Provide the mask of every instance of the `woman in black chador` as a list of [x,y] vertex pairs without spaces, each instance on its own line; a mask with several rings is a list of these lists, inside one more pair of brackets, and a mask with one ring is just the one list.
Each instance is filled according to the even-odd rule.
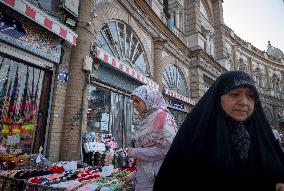
[[253,80],[248,74],[240,71],[231,71],[222,74],[215,82],[200,100],[190,113],[180,128],[165,159],[155,180],[154,191],[180,190],[207,191],[211,190],[222,191],[244,191],[248,190],[253,191],[280,191],[284,190],[284,155],[272,132],[271,128],[266,118],[261,105],[259,95]]

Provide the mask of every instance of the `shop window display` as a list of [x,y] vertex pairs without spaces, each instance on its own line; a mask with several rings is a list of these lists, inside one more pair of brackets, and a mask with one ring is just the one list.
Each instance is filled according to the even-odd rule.
[[111,104],[110,100],[111,94],[110,92],[103,89],[97,88],[93,86],[90,87],[90,88],[88,100],[88,120],[87,124],[88,128],[88,131],[92,131],[100,133],[108,133],[109,131],[110,110],[110,104]]
[[[84,155],[84,161],[91,165],[95,165],[100,164],[101,159],[97,159],[103,157],[106,153],[114,152],[118,155],[123,155],[122,149],[130,146],[133,135],[134,129],[132,117],[133,115],[133,107],[129,97],[97,86],[91,86],[89,90],[88,103],[88,110],[87,131],[84,137],[83,143]],[[109,138],[108,144],[106,144],[106,136],[108,140]],[[104,145],[109,145],[109,146],[104,147]],[[122,164],[124,162],[118,162]]]
[[104,134],[112,134],[116,140],[120,147],[126,147],[130,146],[131,139],[133,131],[133,119],[132,121],[133,113],[133,107],[130,98],[124,95],[117,93],[111,91],[100,87],[95,86],[91,86],[89,91],[88,102],[88,109],[87,132],[94,132]]
[[31,153],[37,124],[37,115],[40,102],[43,78],[44,78],[44,71],[18,62],[4,57],[0,57],[0,134],[1,146],[7,149],[6,151],[10,153],[16,152]]

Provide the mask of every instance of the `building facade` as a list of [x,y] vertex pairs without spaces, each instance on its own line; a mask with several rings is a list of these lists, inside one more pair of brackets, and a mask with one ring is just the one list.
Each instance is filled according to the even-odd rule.
[[38,153],[41,146],[47,154],[51,147],[55,158],[59,158],[59,147],[61,139],[60,134],[62,129],[65,101],[65,94],[67,86],[69,61],[72,47],[76,46],[77,34],[64,23],[64,20],[69,17],[75,18],[76,16],[67,11],[63,4],[59,4],[52,0],[46,1],[0,0],[0,7],[0,88],[1,92],[0,103],[0,128],[1,132],[0,136],[1,144],[5,144],[10,152],[19,149],[24,153]]
[[[248,72],[256,80],[261,96],[261,100],[268,119],[271,124],[280,128],[284,128],[284,60],[283,53],[269,43],[267,51],[261,51],[239,37],[223,21],[222,0],[197,0],[193,1],[177,0],[105,0],[79,1],[73,1],[72,6],[67,3],[57,5],[57,13],[63,15],[57,19],[65,30],[65,23],[76,31],[67,30],[75,36],[72,41],[62,37],[63,32],[55,33],[48,30],[49,39],[53,41],[53,47],[58,56],[46,56],[36,53],[32,53],[32,57],[40,57],[42,65],[36,65],[34,69],[30,69],[32,65],[30,56],[23,60],[26,66],[23,70],[22,94],[25,95],[25,81],[43,70],[45,75],[40,78],[33,77],[34,84],[40,83],[41,95],[34,93],[43,104],[38,106],[48,114],[43,122],[38,119],[34,124],[41,125],[45,132],[39,140],[45,143],[34,143],[38,145],[45,144],[44,150],[47,157],[52,160],[78,160],[83,158],[82,140],[86,132],[111,133],[115,138],[121,147],[128,147],[132,136],[135,131],[135,118],[130,97],[131,92],[140,85],[146,84],[162,92],[178,125],[184,120],[187,114],[220,74],[229,70],[242,70]],[[39,3],[32,4],[36,9],[51,15],[50,11],[43,9],[43,3],[50,2],[55,5],[52,1],[34,1]],[[5,66],[5,75],[1,73],[1,77],[6,75],[10,69],[17,76],[17,65],[12,70]],[[6,59],[20,59],[10,52]],[[10,7],[8,0],[1,0],[1,5]],[[9,82],[2,84],[6,93],[9,88]],[[10,44],[1,38],[0,43]],[[36,89],[36,85],[31,85],[30,90]],[[8,55],[1,49],[1,55]],[[68,80],[62,78],[58,77],[68,76]],[[14,81],[10,86],[12,92]],[[25,49],[19,46],[20,51]],[[47,49],[48,54],[53,53]],[[39,111],[37,116],[42,116]]]

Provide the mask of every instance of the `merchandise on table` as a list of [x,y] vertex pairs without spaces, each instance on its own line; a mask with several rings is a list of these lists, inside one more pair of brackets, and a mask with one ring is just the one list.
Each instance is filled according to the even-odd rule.
[[[49,166],[39,165],[34,165],[33,168],[25,169],[18,169],[16,168],[13,170],[0,171],[0,190],[5,190],[6,184],[10,188],[15,187],[19,190],[24,190],[28,187],[35,186],[35,190],[46,189],[61,190],[76,190],[81,189],[82,191],[84,187],[89,188],[95,188],[98,190],[104,190],[108,189],[111,191],[118,191],[129,185],[125,185],[119,180],[124,176],[129,175],[133,170],[132,168],[120,169],[113,169],[113,165],[107,166],[97,167],[89,166],[85,164],[81,164],[74,161],[68,162],[62,162],[54,163]],[[107,171],[110,169],[109,173]],[[73,165],[76,164],[76,167]],[[106,172],[103,171],[106,169]]]
[[52,163],[42,155],[42,147],[37,154],[22,154],[22,150],[20,148],[19,137],[10,133],[16,132],[9,130],[7,135],[8,144],[4,144],[0,145],[0,190],[17,190],[21,191],[34,190],[65,190],[69,191],[74,190],[95,190],[108,191],[131,190],[129,189],[135,186],[130,184],[125,185],[120,180],[122,177],[127,176],[134,170],[134,163],[128,158],[127,153],[124,149],[118,148],[118,146],[111,134],[107,134],[89,133],[84,136],[83,146],[86,156],[85,161],[88,163],[80,163],[76,161],[63,161]]
[[19,152],[8,153],[5,147],[0,147],[0,162],[1,166],[0,175],[0,190],[17,190],[21,191],[30,190],[65,190],[69,191],[74,190],[95,190],[108,191],[130,190],[134,187],[133,183],[123,184],[120,180],[122,177],[127,176],[134,170],[134,163],[129,159],[125,150],[123,149],[119,149],[117,145],[110,134],[98,135],[100,134],[93,134],[94,136],[89,145],[93,145],[93,150],[89,152],[93,154],[89,164],[85,163],[80,163],[76,161],[63,161],[52,163],[45,158],[41,153],[43,149],[40,149],[39,154],[24,155]]

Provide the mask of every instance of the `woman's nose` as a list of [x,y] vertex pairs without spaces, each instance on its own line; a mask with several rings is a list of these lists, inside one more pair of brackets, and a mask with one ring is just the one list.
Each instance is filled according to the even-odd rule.
[[245,105],[248,104],[248,99],[246,95],[241,95],[239,100],[239,104],[240,103]]

